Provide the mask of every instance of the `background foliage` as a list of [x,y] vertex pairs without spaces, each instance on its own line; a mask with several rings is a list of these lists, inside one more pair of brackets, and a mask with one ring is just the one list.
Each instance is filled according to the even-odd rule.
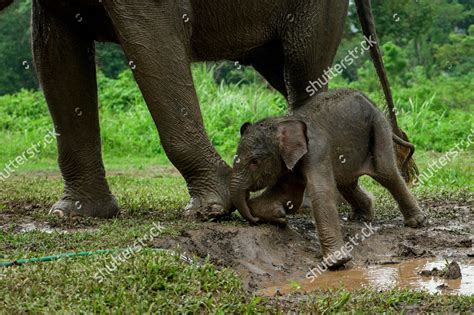
[[[372,0],[378,32],[383,44],[384,57],[392,85],[401,123],[420,150],[446,151],[465,138],[473,126],[472,116],[474,93],[474,2],[470,0]],[[2,143],[6,143],[0,155],[11,158],[42,139],[52,125],[42,93],[37,90],[37,82],[34,72],[29,44],[29,31],[30,0],[19,1],[0,15],[0,96],[0,130]],[[244,121],[254,121],[265,116],[281,114],[286,110],[286,101],[265,83],[253,69],[237,67],[231,62],[208,65],[195,65],[193,69],[195,82],[203,111],[204,119],[212,141],[226,158],[233,156],[240,126]],[[103,138],[105,155],[121,157],[134,156],[153,157],[164,155],[154,125],[133,79],[125,58],[118,46],[109,44],[97,44],[97,63],[99,67],[100,102]],[[361,57],[332,82],[331,87],[351,87],[365,92],[383,108],[384,103],[379,83],[368,54]],[[355,8],[351,5],[344,39],[336,59],[341,61],[349,50],[361,44],[362,36]],[[41,157],[54,158],[56,154],[54,144],[42,150]]]
[[[376,25],[381,42],[386,44],[387,67],[395,82],[405,85],[413,84],[413,71],[418,68],[425,77],[430,79],[443,75],[451,76],[466,75],[473,72],[474,60],[474,2],[470,0],[373,0],[373,9],[376,21]],[[25,61],[32,65],[32,59],[29,45],[31,0],[17,0],[7,11],[0,15],[0,94],[14,93],[23,88],[31,89],[37,86],[34,71],[25,71]],[[97,61],[104,74],[109,77],[114,78],[128,67],[125,58],[117,45],[98,44]],[[361,32],[355,8],[351,0],[350,12],[343,43],[339,53],[339,59],[343,58],[348,50],[361,42]],[[343,73],[343,77],[352,83],[360,77],[361,68],[370,57],[364,56]],[[233,79],[231,72],[229,81],[238,82],[239,77]]]

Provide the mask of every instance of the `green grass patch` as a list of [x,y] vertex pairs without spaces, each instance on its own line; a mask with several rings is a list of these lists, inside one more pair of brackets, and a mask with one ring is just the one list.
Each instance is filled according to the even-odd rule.
[[[34,144],[41,144],[41,151],[25,163],[6,182],[0,182],[0,260],[5,261],[72,252],[127,248],[151,229],[154,223],[161,225],[160,236],[176,236],[179,230],[195,228],[195,223],[181,221],[181,214],[189,197],[184,180],[170,165],[160,144],[155,127],[130,72],[123,72],[116,81],[99,75],[100,107],[104,157],[109,183],[123,210],[118,218],[111,220],[89,219],[58,219],[47,215],[48,208],[61,196],[63,184],[56,165],[56,144],[42,145],[52,125],[43,96],[38,92],[23,91],[17,94],[0,97],[0,135],[4,140],[0,156],[0,173],[4,164],[20,155]],[[190,264],[171,254],[144,249],[122,264],[104,282],[97,281],[96,272],[110,262],[113,254],[65,259],[53,262],[0,269],[0,313],[72,313],[106,313],[110,312],[129,313],[155,312],[166,313],[285,313],[296,310],[306,313],[398,313],[413,310],[429,312],[472,312],[473,298],[435,295],[411,290],[394,290],[379,292],[369,289],[350,292],[343,290],[315,292],[309,295],[275,298],[259,298],[244,290],[237,276],[231,270],[218,268],[207,261]],[[425,172],[471,133],[473,122],[470,108],[460,96],[463,106],[442,105],[452,90],[452,86],[444,86],[442,91],[415,87],[395,88],[397,105],[401,124],[417,147],[416,159],[421,172]],[[228,161],[234,155],[241,123],[286,112],[286,103],[282,97],[257,80],[248,80],[251,84],[229,85],[216,85],[205,66],[196,66],[193,72],[207,130],[213,143]],[[439,199],[465,203],[471,199],[474,185],[472,147],[464,143],[457,157],[435,172],[424,183],[412,189],[425,206]],[[401,217],[393,200],[385,190],[368,178],[364,178],[363,185],[376,196],[376,216],[379,221]],[[375,89],[365,89],[354,83],[351,87],[358,87],[365,91],[383,107],[380,95]],[[22,232],[33,221],[39,229],[43,224],[53,230]],[[346,86],[346,82],[337,79],[334,86]],[[435,217],[436,211],[424,209]],[[226,224],[245,224],[234,221]],[[154,246],[150,241],[145,247]]]
[[[228,160],[234,155],[239,137],[240,126],[245,122],[286,113],[286,102],[283,97],[260,81],[253,79],[250,84],[216,85],[213,79],[213,72],[204,65],[196,65],[193,70],[195,83],[201,106],[206,128],[211,140],[221,154]],[[162,163],[167,161],[154,124],[130,71],[125,71],[116,81],[99,74],[99,89],[101,124],[104,156],[112,158],[155,158],[157,163]],[[396,101],[401,126],[405,129],[419,150],[445,152],[453,148],[461,141],[465,141],[473,129],[472,106],[455,107],[440,99],[435,89],[429,94],[424,91],[399,87],[395,87],[393,91],[398,91]],[[45,136],[52,130],[52,124],[43,95],[39,92],[23,91],[17,94],[0,96],[0,133],[4,143],[0,156],[0,166],[20,155],[34,144],[42,144],[41,151],[30,160],[36,162],[57,157],[55,143],[43,145]],[[359,88],[376,101],[380,107],[385,108],[379,89],[364,88],[360,82],[349,84],[340,78],[336,78],[332,87],[348,87]]]
[[244,313],[249,310],[254,310],[259,298],[250,298],[241,287],[239,280],[230,270],[219,270],[207,262],[201,265],[187,264],[180,259],[179,255],[144,250],[139,254],[134,256],[124,263],[116,265],[116,270],[102,282],[98,282],[95,268],[108,262],[105,258],[100,256],[72,259],[64,259],[53,263],[33,264],[17,268],[10,268],[2,271],[7,281],[3,280],[0,307],[6,313],[42,312],[81,313],[107,313],[111,310],[120,313],[153,313],[157,312],[193,314],[200,313]]
[[382,292],[366,289],[350,292],[343,289],[334,290],[314,292],[308,297],[304,299],[297,305],[293,305],[293,307],[305,310],[314,314],[337,314],[341,313],[348,314],[400,314],[413,312],[420,313],[468,313],[473,311],[474,297],[466,297],[449,295],[431,294],[420,291],[396,289]]

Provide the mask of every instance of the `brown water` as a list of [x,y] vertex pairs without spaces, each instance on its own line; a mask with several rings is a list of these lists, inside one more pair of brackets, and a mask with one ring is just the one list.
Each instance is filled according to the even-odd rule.
[[446,264],[445,260],[421,259],[411,260],[391,265],[378,265],[363,267],[356,267],[349,269],[338,271],[327,271],[317,276],[313,282],[307,279],[292,279],[285,283],[277,284],[258,291],[258,294],[266,296],[273,296],[278,293],[283,295],[295,292],[309,292],[322,289],[335,288],[343,287],[349,290],[353,290],[367,287],[379,290],[388,290],[394,288],[407,288],[424,290],[433,293],[439,292],[451,294],[474,295],[474,259],[460,263],[462,275],[462,279],[448,280],[437,277],[422,277],[419,273],[423,270],[431,270],[434,268],[443,269]]

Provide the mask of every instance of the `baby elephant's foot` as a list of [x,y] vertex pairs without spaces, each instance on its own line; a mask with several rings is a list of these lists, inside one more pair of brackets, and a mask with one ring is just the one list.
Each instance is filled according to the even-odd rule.
[[352,212],[349,218],[350,221],[367,222],[372,222],[374,219],[374,213],[373,208],[370,208],[366,209],[352,209]]
[[419,213],[409,218],[404,221],[405,226],[409,227],[414,228],[422,227],[425,220],[425,216],[421,213]]
[[330,269],[343,266],[343,265],[352,260],[352,256],[344,251],[340,250],[339,250],[332,252],[324,256],[323,261],[327,268]]

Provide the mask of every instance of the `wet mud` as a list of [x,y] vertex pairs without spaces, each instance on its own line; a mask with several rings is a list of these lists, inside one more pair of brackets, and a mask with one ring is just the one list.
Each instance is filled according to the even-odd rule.
[[[342,217],[342,229],[346,243],[351,241],[355,234],[359,237],[351,252],[353,259],[343,270],[325,271],[322,262],[322,255],[313,221],[311,216],[301,215],[291,217],[286,228],[264,225],[260,226],[234,225],[219,223],[199,223],[191,230],[182,230],[180,236],[155,239],[155,247],[177,250],[188,255],[194,255],[202,259],[209,258],[211,262],[219,266],[233,268],[240,275],[245,286],[249,290],[265,296],[283,295],[295,292],[309,292],[321,289],[341,287],[352,289],[370,287],[380,290],[395,288],[406,288],[419,289],[433,292],[474,295],[474,275],[473,240],[474,217],[471,207],[467,205],[462,206],[456,205],[454,213],[452,204],[432,206],[432,215],[424,227],[417,229],[404,227],[400,218],[373,222],[370,233],[364,223],[349,222]],[[435,276],[426,277],[421,275],[422,271],[435,267],[439,269],[448,268],[449,261],[458,261],[461,268],[462,278],[450,280]],[[314,281],[309,277],[313,269]]]
[[[289,225],[284,228],[268,225],[250,226],[235,216],[230,222],[211,223],[193,222],[175,225],[177,236],[157,237],[153,243],[154,247],[178,251],[186,257],[196,257],[203,260],[207,258],[219,267],[232,268],[239,274],[245,287],[250,291],[265,296],[283,295],[296,292],[310,292],[315,290],[344,287],[348,289],[370,287],[380,290],[395,288],[410,288],[449,294],[474,295],[474,212],[469,202],[457,203],[450,201],[438,202],[424,201],[428,219],[424,227],[417,229],[404,227],[400,215],[394,211],[393,219],[375,220],[370,227],[360,222],[349,222],[344,214],[340,215],[344,239],[348,243],[358,235],[351,251],[353,259],[343,270],[327,271],[323,268],[321,251],[314,223],[311,215],[300,214],[289,217]],[[30,215],[44,206],[40,205],[9,205],[10,211],[5,211],[0,221],[0,230],[10,233],[26,233],[37,231],[44,233],[71,233],[99,229],[100,221],[83,219],[78,222],[63,220],[38,221]],[[461,278],[451,280],[435,274],[426,274],[435,268],[441,271],[446,270],[451,261],[458,261],[461,271]],[[308,275],[312,275],[316,278],[312,282]]]
[[466,260],[460,265],[462,277],[457,279],[446,279],[440,276],[422,276],[420,273],[428,268],[444,269],[446,263],[442,258],[422,258],[420,259],[408,260],[393,264],[362,266],[358,266],[334,272],[324,272],[313,281],[306,279],[298,280],[294,280],[289,283],[282,282],[260,290],[256,294],[267,296],[283,295],[296,292],[309,292],[317,290],[322,290],[330,288],[338,288],[342,287],[350,290],[364,288],[372,288],[378,290],[387,290],[395,288],[402,288],[419,289],[427,291],[431,293],[448,293],[468,295],[474,295],[474,259],[470,259]]

